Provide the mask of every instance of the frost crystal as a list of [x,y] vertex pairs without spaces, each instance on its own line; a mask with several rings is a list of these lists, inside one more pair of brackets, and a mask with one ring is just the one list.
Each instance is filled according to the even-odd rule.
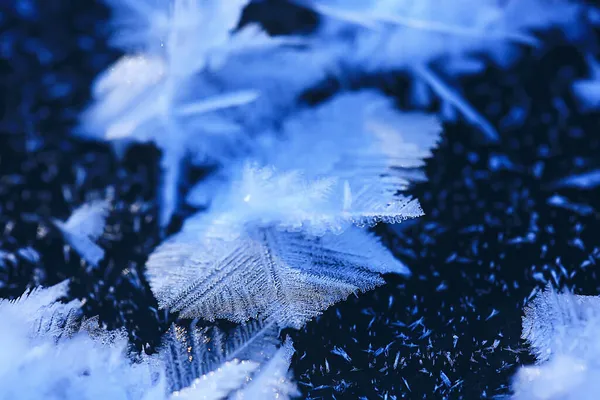
[[164,392],[153,378],[148,365],[132,364],[126,356],[127,339],[124,331],[108,332],[98,326],[95,320],[83,320],[79,311],[79,302],[75,301],[65,304],[58,302],[59,298],[66,294],[67,282],[47,289],[37,289],[26,293],[17,301],[0,300],[0,337],[2,341],[0,348],[0,381],[2,385],[1,399],[74,399],[95,400],[101,398],[159,400],[164,398]]
[[[380,221],[395,222],[423,215],[417,201],[399,194],[411,181],[423,179],[420,168],[438,138],[440,126],[434,117],[421,113],[401,113],[395,110],[390,100],[375,91],[364,91],[339,95],[315,109],[302,110],[286,120],[280,132],[263,135],[254,161],[225,177],[218,175],[201,182],[190,194],[190,202],[201,205],[209,204],[210,193],[218,197],[212,209],[215,221],[226,220],[231,227],[254,220],[262,224],[275,223],[287,229],[295,229],[319,235],[329,232],[341,232],[350,225],[372,225]],[[222,190],[228,180],[233,181],[229,192]]]
[[66,222],[55,220],[53,222],[63,235],[65,239],[79,254],[84,259],[90,264],[95,266],[101,261],[104,256],[104,250],[95,243],[96,239],[101,236],[104,230],[106,221],[109,211],[109,203],[106,201],[95,201],[83,205],[75,210]]
[[256,229],[242,232],[242,236],[234,239],[217,237],[217,231],[206,235],[194,228],[185,229],[160,246],[150,257],[147,266],[152,288],[162,307],[167,307],[185,317],[202,317],[207,319],[224,318],[239,322],[259,316],[273,319],[282,327],[301,327],[305,322],[336,302],[344,299],[350,294],[371,289],[384,283],[379,273],[408,273],[408,269],[391,255],[374,236],[357,228],[352,228],[340,235],[328,235],[321,237],[313,237],[298,233],[280,231],[276,229]]
[[597,392],[600,388],[600,365],[598,361],[600,354],[600,342],[597,337],[600,330],[600,297],[592,296],[579,296],[568,293],[558,294],[551,288],[535,297],[531,304],[527,306],[523,320],[523,338],[527,341],[536,357],[539,365],[522,367],[517,373],[513,386],[515,399],[593,399],[597,397]]
[[[425,83],[445,102],[462,113],[466,118],[479,127],[489,140],[497,140],[498,135],[494,127],[466,101],[461,92],[441,78],[480,72],[485,68],[485,63],[476,58],[483,54],[498,65],[506,65],[515,59],[521,46],[537,46],[541,42],[532,34],[536,29],[554,26],[562,28],[565,34],[574,38],[582,35],[584,23],[572,25],[572,21],[585,21],[584,7],[567,0],[552,1],[551,5],[542,0],[510,1],[483,0],[475,6],[468,0],[448,2],[438,1],[382,0],[349,1],[335,0],[296,0],[296,2],[307,5],[326,17],[323,27],[313,40],[325,47],[336,48],[340,63],[356,69],[372,72],[403,69]],[[415,82],[413,97],[415,103],[429,103],[426,92],[419,84]]]
[[[321,78],[327,57],[319,56],[322,61],[311,63],[316,66],[299,70],[297,66],[307,53],[297,49],[298,39],[270,37],[254,25],[235,30],[248,0],[237,0],[233,3],[214,0],[177,0],[171,1],[127,0],[111,2],[115,11],[114,25],[118,29],[113,42],[130,52],[97,79],[93,90],[95,102],[82,117],[81,133],[86,136],[114,141],[117,151],[123,151],[130,142],[153,142],[163,151],[160,224],[165,228],[179,204],[179,188],[184,160],[203,165],[226,161],[253,148],[249,134],[270,124],[295,103],[300,92]],[[246,107],[256,101],[254,108]],[[236,111],[240,106],[244,112]]]
[[[423,178],[419,169],[437,141],[441,128],[436,118],[431,115],[417,112],[403,113],[397,110],[389,99],[375,91],[365,90],[357,92],[340,94],[316,108],[302,111],[287,120],[283,126],[280,140],[263,146],[263,163],[286,173],[275,180],[279,186],[274,190],[292,197],[294,191],[303,205],[293,204],[278,206],[278,195],[265,190],[262,197],[251,185],[242,185],[242,190],[248,189],[252,194],[249,202],[269,204],[272,209],[284,211],[289,217],[280,216],[279,220],[284,221],[298,210],[306,216],[297,216],[311,227],[303,226],[303,231],[319,235],[328,231],[341,232],[351,223],[359,225],[372,225],[380,221],[395,222],[423,215],[417,201],[399,194],[412,181]],[[262,181],[271,184],[273,180],[268,177]]]
[[66,295],[67,281],[47,289],[34,289],[15,301],[0,300],[0,336],[3,340],[0,349],[0,380],[3,384],[0,398],[22,400],[35,398],[96,400],[105,398],[129,400],[208,399],[287,399],[298,394],[295,384],[289,380],[288,369],[294,350],[290,340],[279,346],[279,328],[273,323],[250,322],[226,332],[216,327],[199,328],[194,321],[188,330],[174,324],[164,338],[162,347],[158,355],[137,357],[136,363],[130,359],[127,349],[127,334],[122,330],[108,331],[98,325],[97,318],[84,319],[79,309],[80,302],[61,303],[58,299]]
[[239,326],[226,333],[217,327],[199,328],[194,320],[188,329],[174,324],[167,334],[161,351],[157,356],[165,367],[168,383],[173,393],[171,399],[193,399],[197,398],[216,399],[267,399],[271,398],[285,399],[297,394],[296,386],[288,379],[288,369],[294,350],[289,338],[278,350],[278,338],[279,330],[274,323],[262,323],[255,321]]
[[412,180],[422,179],[420,167],[438,138],[439,124],[431,116],[419,113],[401,113],[395,110],[388,99],[372,90],[338,95],[315,109],[303,110],[286,120],[279,133],[264,134],[255,160],[236,171],[236,164],[229,167],[229,177],[213,179],[201,184],[202,188],[216,191],[210,209],[189,218],[181,231],[157,248],[147,261],[147,274],[160,305],[185,317],[224,318],[239,322],[255,317],[272,318],[281,326],[298,328],[322,310],[354,293],[371,289],[383,283],[381,273],[408,274],[408,269],[398,261],[370,234],[358,228],[380,222],[398,222],[423,215],[417,200],[399,194]]
[[250,383],[232,396],[232,400],[255,399],[274,400],[287,399],[301,395],[295,385],[290,380],[288,371],[294,351],[292,341],[288,338],[279,349],[267,363],[261,367],[257,374],[254,375]]
[[13,319],[18,319],[25,330],[25,334],[32,337],[39,336],[51,338],[56,340],[63,335],[65,329],[69,330],[74,326],[79,318],[79,312],[80,302],[75,300],[68,303],[60,303],[59,299],[66,296],[69,282],[65,281],[49,288],[36,288],[25,292],[20,298],[11,301],[0,299],[0,312],[3,316],[2,321]]
[[203,399],[204,400],[215,400],[226,399],[229,395],[237,390],[245,384],[256,370],[258,365],[253,362],[233,360],[229,362],[225,362],[220,368],[196,379],[187,387],[179,391],[173,392],[170,398],[172,400],[182,399],[189,400]]

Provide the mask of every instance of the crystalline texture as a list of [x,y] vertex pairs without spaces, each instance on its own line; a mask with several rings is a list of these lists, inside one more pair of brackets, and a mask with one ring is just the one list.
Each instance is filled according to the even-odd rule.
[[519,400],[554,399],[581,399],[588,400],[595,399],[600,388],[600,365],[598,361],[600,354],[600,342],[598,334],[600,330],[600,297],[592,296],[579,296],[568,293],[560,294],[549,288],[544,292],[538,295],[526,308],[523,320],[523,338],[527,341],[536,357],[539,365],[522,367],[518,372],[513,383],[514,398]]
[[180,313],[183,317],[202,317],[207,319],[224,318],[239,322],[259,316],[276,321],[282,327],[301,327],[305,322],[336,302],[344,299],[350,294],[371,289],[384,283],[379,274],[390,272],[405,274],[409,271],[385,249],[374,236],[357,228],[352,228],[340,235],[328,235],[320,238],[266,228],[246,231],[236,240],[223,239],[217,236],[204,236],[194,229],[185,230],[161,245],[151,256],[147,264],[148,273],[153,291],[159,300],[161,306]]
[[65,239],[79,254],[84,259],[90,264],[95,266],[101,261],[104,256],[104,250],[95,243],[95,240],[100,237],[104,230],[106,221],[109,211],[109,203],[106,201],[93,201],[95,202],[85,203],[74,211],[66,222],[55,220],[53,222],[63,235]]
[[[443,108],[457,109],[470,121],[479,127],[489,141],[498,141],[498,134],[495,129],[462,95],[460,91],[445,81],[437,71],[448,77],[481,71],[486,64],[473,62],[473,58],[483,55],[500,66],[508,66],[516,57],[521,46],[537,46],[541,42],[532,34],[535,29],[557,27],[573,38],[581,37],[586,28],[585,6],[567,0],[547,1],[540,0],[510,1],[483,0],[475,4],[467,0],[448,2],[429,0],[416,2],[409,0],[377,0],[355,1],[325,0],[295,0],[300,3],[307,5],[324,16],[323,28],[313,40],[328,48],[336,48],[340,63],[361,71],[376,72],[387,70],[403,70],[426,83],[445,103]],[[415,103],[423,100],[422,91],[414,99]]]
[[253,321],[239,326],[228,332],[215,327],[198,328],[195,320],[188,328],[177,325],[173,325],[165,337],[162,349],[157,356],[165,366],[168,383],[173,394],[171,398],[197,398],[201,395],[209,399],[236,398],[270,398],[252,396],[258,392],[277,394],[284,399],[296,393],[295,385],[288,380],[288,369],[294,349],[289,338],[278,350],[279,340],[279,330],[275,324]]
[[[319,235],[329,232],[341,233],[352,224],[360,226],[373,225],[380,221],[394,223],[423,215],[417,200],[399,194],[412,181],[423,179],[421,167],[438,137],[441,126],[433,116],[421,113],[401,113],[395,109],[388,98],[374,91],[363,91],[339,95],[317,107],[300,111],[286,120],[280,133],[264,136],[256,159],[235,171],[236,165],[228,178],[209,179],[192,192],[204,191],[203,204],[207,204],[207,191],[217,197],[211,210],[213,222],[222,226],[228,225],[232,231],[251,221],[262,226],[273,224],[283,228]],[[230,189],[225,189],[227,180],[231,180]]]
[[121,331],[110,332],[100,328],[95,319],[85,321],[79,312],[80,302],[74,301],[64,304],[58,300],[66,294],[67,282],[55,286],[47,289],[36,289],[11,302],[0,299],[0,381],[2,385],[0,397],[4,399],[25,400],[37,398],[52,399],[94,400],[104,398],[131,400],[160,400],[164,398],[164,390],[153,378],[149,365],[132,364],[127,357],[127,345],[126,334]]
[[[600,321],[600,297],[590,296],[578,296],[567,293],[563,294],[557,293],[553,290],[547,290],[533,299],[531,303],[526,307],[523,322],[523,332],[522,337],[529,343],[539,362],[549,359],[553,354],[567,353],[584,355],[587,347],[594,342],[591,338],[596,335],[593,329],[599,327]],[[600,342],[597,348],[600,349]]]
[[[311,57],[311,68],[298,68],[299,62],[306,58],[306,52],[295,49],[298,39],[268,37],[256,24],[236,30],[243,9],[249,1],[224,2],[216,0],[176,0],[172,1],[126,0],[110,1],[115,11],[114,24],[117,29],[114,44],[131,52],[100,76],[94,86],[95,103],[83,114],[80,130],[84,136],[113,141],[117,152],[123,152],[131,142],[152,142],[162,150],[162,174],[160,198],[160,225],[165,229],[179,205],[179,188],[186,162],[205,165],[224,163],[252,149],[251,134],[273,123],[282,114],[294,105],[300,92],[322,78],[327,56]],[[246,106],[256,102],[252,109]]]
[[394,109],[387,98],[372,90],[340,95],[312,110],[304,110],[289,118],[280,132],[262,137],[255,163],[238,169],[238,164],[232,165],[228,178],[212,181],[203,188],[213,187],[216,192],[210,209],[189,218],[184,224],[183,229],[156,249],[147,262],[147,274],[160,305],[185,317],[224,318],[239,322],[258,316],[274,320],[283,327],[299,327],[322,310],[354,293],[371,289],[383,283],[381,273],[408,273],[408,269],[398,261],[370,234],[358,228],[381,221],[396,222],[423,215],[418,202],[399,193],[413,180],[422,178],[419,169],[438,137],[440,125],[431,116],[419,113],[403,114]]

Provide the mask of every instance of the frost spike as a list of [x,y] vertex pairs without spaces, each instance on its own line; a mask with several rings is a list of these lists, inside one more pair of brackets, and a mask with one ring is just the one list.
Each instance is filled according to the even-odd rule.
[[[178,325],[173,325],[163,340],[163,344],[158,354],[154,356],[164,367],[170,388],[174,392],[172,398],[196,398],[192,396],[204,395],[208,398],[236,398],[236,391],[248,387],[247,383],[254,379],[260,379],[271,384],[269,377],[277,376],[279,384],[269,385],[274,391],[279,389],[282,394],[290,393],[295,386],[287,382],[283,384],[280,379],[286,378],[290,360],[294,350],[289,341],[279,348],[279,329],[273,322],[259,321],[251,321],[226,332],[215,326],[201,328],[197,327],[197,321],[193,321],[188,328]],[[222,371],[229,371],[233,374],[229,379]]]
[[418,77],[422,79],[429,84],[436,93],[442,98],[446,100],[456,107],[470,122],[479,127],[489,141],[494,142],[498,142],[499,136],[495,128],[476,110],[461,96],[441,79],[429,68],[425,66],[415,66],[414,71]]
[[104,256],[104,250],[94,242],[103,233],[109,211],[110,203],[104,200],[100,200],[84,204],[75,210],[66,222],[52,219],[53,224],[60,230],[66,240],[77,252],[80,256],[93,266],[97,266]]
[[295,351],[291,339],[288,337],[284,343],[275,354],[265,365],[261,366],[257,374],[252,377],[250,383],[232,396],[232,400],[256,399],[273,400],[284,400],[301,395],[296,386],[291,381],[288,371],[292,357]]

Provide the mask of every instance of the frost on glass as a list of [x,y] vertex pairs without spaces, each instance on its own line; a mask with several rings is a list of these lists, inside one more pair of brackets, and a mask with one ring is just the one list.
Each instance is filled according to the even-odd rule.
[[529,345],[537,360],[537,365],[522,367],[516,375],[513,383],[514,399],[596,399],[600,384],[600,364],[598,360],[600,353],[600,297],[575,295],[570,293],[558,293],[550,288],[537,296],[526,308],[523,320],[523,338]]

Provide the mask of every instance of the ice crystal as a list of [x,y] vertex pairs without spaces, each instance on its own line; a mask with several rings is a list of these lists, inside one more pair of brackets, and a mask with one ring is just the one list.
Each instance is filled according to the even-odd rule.
[[109,331],[99,325],[97,318],[85,319],[80,311],[81,301],[59,302],[67,293],[67,281],[50,288],[29,291],[15,301],[0,300],[0,336],[3,340],[0,361],[0,380],[3,384],[0,399],[58,398],[65,399],[90,399],[110,398],[128,400],[156,400],[196,398],[217,399],[268,398],[287,399],[297,394],[296,386],[289,380],[288,369],[294,350],[290,340],[279,346],[279,329],[276,324],[255,321],[239,326],[228,332],[215,327],[198,328],[194,321],[188,329],[174,324],[165,336],[160,352],[152,356],[133,357],[127,350],[127,335],[123,330]]
[[[320,235],[330,232],[340,233],[350,225],[372,225],[380,221],[397,222],[422,215],[422,210],[415,199],[399,194],[411,181],[423,179],[420,168],[438,138],[440,127],[434,116],[421,113],[403,113],[396,110],[390,100],[377,92],[365,90],[358,92],[338,95],[318,107],[300,111],[286,120],[279,132],[263,135],[255,160],[226,176],[210,177],[191,192],[190,200],[199,205],[209,204],[210,192],[218,198],[212,208],[212,221],[220,226],[228,226],[233,233],[250,222],[261,226],[276,225],[282,228]],[[232,181],[229,191],[223,189],[228,179]]]
[[229,176],[212,179],[200,187],[216,191],[211,208],[187,219],[182,230],[157,248],[147,261],[147,273],[159,304],[185,317],[226,318],[239,322],[258,316],[274,320],[283,327],[299,327],[322,310],[353,293],[370,289],[382,283],[381,273],[408,273],[408,269],[392,257],[376,238],[358,228],[380,222],[398,222],[423,215],[417,200],[399,194],[411,180],[422,179],[419,169],[439,135],[439,124],[431,116],[419,113],[401,113],[382,95],[371,90],[337,96],[317,108],[301,111],[287,119],[280,132],[262,135],[254,162],[236,171],[237,164],[229,166]]
[[[325,52],[311,62],[314,67],[299,69],[298,64],[307,57],[305,52],[293,47],[299,43],[297,39],[269,37],[255,24],[236,29],[246,0],[225,3],[213,0],[181,0],[158,2],[147,0],[128,0],[123,2],[111,1],[115,12],[115,44],[131,52],[99,77],[94,87],[95,102],[83,116],[81,130],[83,135],[115,141],[117,151],[123,151],[129,142],[153,142],[163,151],[160,225],[166,227],[179,204],[179,191],[185,159],[198,164],[219,163],[243,153],[252,147],[249,133],[263,129],[292,106],[300,92],[320,79],[327,59]],[[241,113],[229,110],[240,106],[245,110]],[[246,109],[247,105],[257,101],[256,107]]]
[[[403,69],[424,82],[440,97],[481,129],[488,139],[496,141],[498,135],[494,127],[478,112],[472,107],[457,89],[443,79],[437,71],[449,77],[480,72],[485,68],[485,62],[478,61],[477,56],[485,54],[497,64],[508,65],[522,46],[536,46],[541,43],[533,33],[537,28],[562,27],[565,34],[575,38],[581,35],[585,29],[587,17],[583,6],[567,0],[558,0],[549,5],[544,1],[536,0],[499,2],[495,0],[481,1],[475,6],[466,0],[449,3],[434,1],[413,2],[408,0],[395,1],[383,0],[360,1],[316,0],[296,0],[302,4],[308,5],[325,17],[323,27],[315,39],[328,47],[340,46],[337,52],[340,56],[340,62],[360,70],[374,71]],[[415,83],[414,101],[423,100],[424,90]],[[582,23],[573,26],[574,19]]]
[[125,333],[121,331],[109,332],[98,326],[96,319],[84,320],[79,312],[80,302],[61,303],[58,299],[66,295],[67,283],[63,283],[47,289],[37,289],[25,293],[21,298],[14,301],[0,300],[0,335],[3,343],[0,347],[0,381],[2,385],[1,399],[30,399],[34,398],[61,399],[84,399],[95,400],[101,398],[159,400],[164,398],[164,392],[153,377],[149,365],[131,363],[127,356],[127,341]]
[[600,325],[600,297],[592,296],[580,296],[569,293],[559,293],[549,288],[544,292],[538,295],[526,308],[523,320],[523,337],[531,347],[532,351],[536,356],[539,365],[522,367],[517,373],[513,387],[515,399],[594,399],[600,387],[597,382],[600,375],[600,365],[597,361],[600,354],[600,343],[598,336]]
[[70,217],[64,222],[54,219],[53,222],[63,235],[68,244],[74,248],[80,255],[84,259],[90,264],[95,266],[101,261],[104,256],[104,250],[94,242],[98,237],[102,235],[105,225],[109,210],[109,203],[106,201],[94,201],[85,204],[73,211]]
[[286,399],[297,393],[295,386],[289,379],[288,372],[291,357],[294,352],[292,344],[289,338],[278,350],[279,338],[279,330],[274,323],[265,323],[254,321],[239,326],[228,332],[215,327],[198,328],[195,320],[188,328],[178,325],[173,325],[165,337],[162,349],[157,356],[165,366],[166,375],[173,399],[199,398],[216,399],[228,398],[233,399],[259,399],[279,398]]
[[374,236],[357,228],[351,228],[340,235],[329,234],[322,237],[307,236],[301,233],[286,232],[271,228],[260,228],[244,231],[234,240],[219,237],[217,232],[203,233],[201,228],[194,224],[165,242],[149,258],[147,268],[152,288],[161,305],[186,317],[202,317],[207,319],[224,318],[239,322],[259,316],[275,320],[282,327],[300,327],[308,320],[330,305],[346,298],[349,294],[371,289],[384,283],[380,273],[408,273],[408,269],[391,255]]

